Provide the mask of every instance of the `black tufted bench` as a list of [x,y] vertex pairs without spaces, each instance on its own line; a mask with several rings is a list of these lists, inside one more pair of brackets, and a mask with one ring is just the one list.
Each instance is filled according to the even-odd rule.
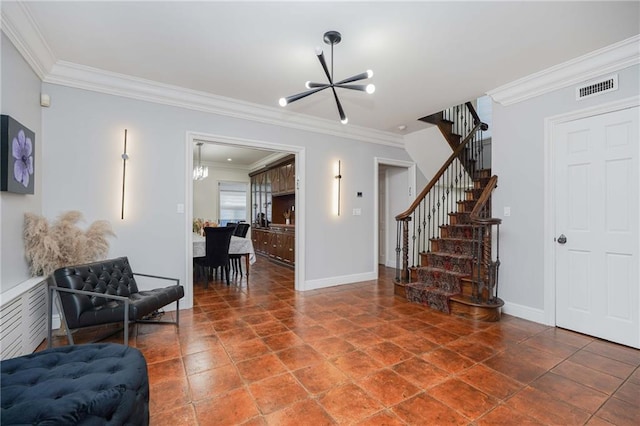
[[[70,330],[78,328],[121,322],[124,324],[124,344],[128,345],[128,323],[133,322],[149,322],[160,323],[164,321],[146,321],[144,318],[170,303],[176,302],[176,321],[168,323],[179,325],[179,299],[184,296],[184,288],[179,283],[179,279],[137,273],[133,272],[126,256],[87,264],[58,268],[53,274],[53,283],[50,288],[50,297],[48,321],[48,344],[51,348],[52,314],[52,307],[55,293],[57,292],[62,306],[62,319],[66,327],[69,343],[74,344]],[[175,281],[176,285],[145,291],[139,291],[134,276],[140,276]]]
[[114,343],[74,345],[50,349],[28,355],[1,361],[1,407],[0,416],[2,425],[148,425],[149,421],[149,387],[146,361],[138,349]]

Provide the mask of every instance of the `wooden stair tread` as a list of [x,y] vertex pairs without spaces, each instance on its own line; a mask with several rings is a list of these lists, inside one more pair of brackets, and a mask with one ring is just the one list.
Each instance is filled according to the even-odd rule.
[[437,241],[449,241],[456,242],[460,241],[465,242],[472,242],[474,241],[467,238],[446,237],[441,237],[439,238],[433,238],[430,240]]
[[409,287],[424,291],[428,291],[450,297],[462,294],[459,292],[454,292],[445,290],[435,286],[423,283],[417,282],[415,283],[410,283],[405,286]]
[[435,256],[444,257],[448,257],[456,259],[467,260],[472,260],[475,258],[472,256],[462,254],[446,252],[440,251],[436,251],[438,252],[433,252],[427,253]]
[[456,302],[467,305],[471,306],[480,307],[490,307],[494,308],[497,307],[501,307],[504,305],[504,301],[499,298],[493,303],[489,302],[481,303],[474,302],[470,296],[466,296],[460,293],[458,293],[451,296],[450,299]]
[[459,272],[444,269],[435,267],[427,266],[421,266],[416,269],[433,271],[447,274],[456,276],[457,277],[461,279],[464,277],[469,276],[469,273]]

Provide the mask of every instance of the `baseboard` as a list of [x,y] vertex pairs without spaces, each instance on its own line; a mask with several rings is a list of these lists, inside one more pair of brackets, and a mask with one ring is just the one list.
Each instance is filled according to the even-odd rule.
[[545,324],[545,319],[544,310],[533,308],[527,306],[521,305],[514,303],[505,301],[504,305],[502,308],[502,312],[506,314],[538,323]]
[[364,281],[375,280],[379,277],[373,271],[368,273],[339,276],[316,280],[308,280],[304,282],[302,291],[312,290],[360,282]]

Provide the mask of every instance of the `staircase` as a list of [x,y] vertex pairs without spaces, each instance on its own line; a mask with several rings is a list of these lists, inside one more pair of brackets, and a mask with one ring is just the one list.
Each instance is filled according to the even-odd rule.
[[449,215],[450,223],[440,227],[440,238],[431,239],[431,252],[420,252],[420,267],[414,268],[417,281],[406,284],[404,288],[407,300],[424,305],[436,310],[485,321],[497,321],[500,317],[500,308],[504,303],[499,299],[489,303],[478,303],[479,299],[474,293],[474,272],[478,251],[483,252],[482,242],[479,250],[477,246],[477,240],[474,235],[476,231],[470,219],[472,210],[491,178],[489,168],[478,172],[479,177],[473,180],[473,188],[465,191],[466,199],[457,202],[458,211]]
[[492,229],[496,228],[496,242],[499,237],[499,219],[491,218],[490,196],[497,183],[497,176],[491,176],[491,169],[481,169],[478,165],[482,164],[482,131],[488,128],[480,121],[471,104],[467,103],[421,119],[437,125],[454,151],[407,211],[397,216],[399,241],[403,243],[397,247],[398,258],[397,263],[396,294],[406,297],[409,301],[422,304],[435,310],[485,321],[496,321],[500,319],[500,309],[504,302],[497,297],[499,258],[497,243],[495,249],[495,261],[492,244]]

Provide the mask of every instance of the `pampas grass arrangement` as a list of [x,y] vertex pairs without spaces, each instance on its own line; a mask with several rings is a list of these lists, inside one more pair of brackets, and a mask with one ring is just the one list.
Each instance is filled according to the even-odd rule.
[[94,222],[84,231],[76,225],[82,218],[82,214],[77,211],[71,211],[61,214],[56,221],[51,226],[45,217],[31,213],[25,213],[24,238],[26,255],[32,276],[48,275],[58,268],[65,266],[92,262],[106,258],[109,248],[108,236],[115,236],[108,221],[102,220]]

